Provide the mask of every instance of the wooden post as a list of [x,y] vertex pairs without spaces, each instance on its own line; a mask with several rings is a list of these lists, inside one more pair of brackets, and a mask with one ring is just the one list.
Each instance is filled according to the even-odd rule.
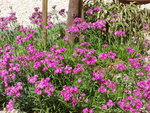
[[48,7],[48,0],[42,0],[42,20],[43,18],[42,27],[43,32],[42,35],[42,40],[44,45],[46,46],[47,42],[47,31],[46,27],[47,23],[47,19]]
[[[83,15],[83,11],[82,13],[83,9],[83,0],[70,0],[69,3],[68,17],[67,22],[67,28],[73,25],[73,20],[77,17],[82,17]],[[70,45],[74,45],[74,36],[73,38],[72,34],[67,33],[67,38],[68,36]]]
[[79,0],[79,5],[78,3],[79,9],[78,13],[79,11],[79,17],[84,19],[84,9],[83,4],[83,0]]

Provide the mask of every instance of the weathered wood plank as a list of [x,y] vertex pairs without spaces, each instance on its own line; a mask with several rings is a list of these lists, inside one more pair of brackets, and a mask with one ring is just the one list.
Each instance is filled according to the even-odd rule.
[[43,33],[42,38],[43,38],[42,41],[43,39],[43,44],[46,45],[47,43],[47,31],[46,27],[47,23],[47,19],[48,7],[48,0],[42,0],[42,20],[43,18],[42,27],[43,32],[42,35]]

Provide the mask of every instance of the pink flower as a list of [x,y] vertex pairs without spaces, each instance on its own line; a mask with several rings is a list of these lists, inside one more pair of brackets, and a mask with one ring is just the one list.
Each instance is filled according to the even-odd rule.
[[52,28],[53,26],[53,24],[48,24],[46,27],[46,29]]
[[64,69],[65,74],[67,74],[71,73],[72,69],[72,67],[69,67],[67,64],[66,67]]
[[116,92],[116,88],[112,88],[112,92]]
[[94,110],[93,109],[89,109],[89,113],[94,113]]
[[84,20],[81,18],[75,18],[73,22],[73,23],[82,22]]
[[129,90],[124,90],[125,93],[130,94],[131,94],[131,91]]
[[121,71],[125,70],[126,69],[126,65],[123,63],[117,63],[116,66],[117,69]]
[[145,105],[147,106],[147,109],[150,109],[150,104]]
[[93,11],[98,11],[102,10],[102,8],[94,8]]
[[15,98],[13,99],[11,99],[8,103],[6,107],[8,111],[12,111],[14,108],[14,106]]
[[126,100],[132,101],[133,97],[134,96],[130,95],[126,97]]
[[89,14],[93,14],[93,10],[87,10],[86,13]]
[[109,45],[108,44],[104,44],[103,47],[108,47]]
[[38,77],[38,75],[34,75],[33,77],[30,77],[27,79],[29,83],[35,83]]
[[43,78],[39,81],[36,81],[35,84],[35,92],[39,95],[43,94],[42,93],[42,89],[48,96],[52,96],[52,92],[56,91],[55,90],[53,84],[52,84],[48,81],[50,81],[50,78]]
[[120,14],[113,14],[111,15],[109,16],[111,17],[120,17]]
[[129,54],[133,54],[135,50],[136,49],[134,49],[129,46],[127,46],[126,49],[127,49]]
[[116,53],[111,52],[107,52],[109,53],[107,54],[109,58],[114,59],[115,59],[116,55]]
[[136,53],[136,55],[140,56],[141,54],[140,53]]
[[77,100],[74,96],[72,99],[72,106],[75,107],[77,103]]
[[81,83],[82,81],[82,79],[80,77],[78,80],[78,83]]
[[84,71],[86,70],[82,67],[80,66],[83,64],[79,64],[75,66],[77,67],[73,69],[72,74],[76,74],[80,72]]
[[140,77],[141,76],[144,76],[144,73],[143,72],[139,72]]
[[107,105],[103,104],[102,103],[102,108],[105,109],[107,109]]
[[123,35],[127,35],[126,34],[124,31],[118,30],[120,31],[117,31],[113,34],[119,36]]
[[[68,101],[72,98],[74,97],[72,96],[79,93],[78,88],[78,86],[70,87],[69,87],[65,85],[64,87],[63,85],[63,90],[59,93],[64,96],[64,101]],[[73,103],[76,101],[74,100],[73,99],[74,102]]]
[[20,97],[21,95],[21,93],[19,91],[23,89],[22,84],[21,82],[17,82],[16,86],[7,87],[5,90],[6,95],[9,96],[13,96]]
[[60,15],[63,15],[65,13],[65,9],[61,9],[59,12]]
[[57,5],[53,5],[52,8],[55,9]]
[[97,90],[102,93],[107,92],[107,89],[104,88],[104,86],[99,86],[101,87]]
[[98,56],[99,60],[101,57],[102,60],[106,60],[108,55],[106,53],[102,53]]
[[86,46],[84,45],[91,46],[91,44],[87,42],[84,42],[79,45],[81,46]]
[[88,58],[82,59],[82,61],[85,61],[87,65],[93,65],[97,62],[97,58],[95,57],[92,57]]
[[93,109],[85,108],[82,110],[82,113],[94,113],[94,110]]
[[104,75],[105,74],[101,73],[94,72],[91,74],[95,77],[92,78],[93,81],[103,79]]
[[133,106],[137,109],[141,109],[143,105],[142,101],[138,99],[134,99],[132,102],[132,106]]
[[104,20],[99,20],[97,21],[93,23],[92,22],[91,28],[95,28],[103,30],[104,27],[105,29],[105,25],[108,23]]
[[34,10],[37,11],[41,8],[38,7],[35,7]]
[[111,100],[110,99],[107,103],[107,107],[108,105],[109,107],[114,106],[114,102]]
[[58,45],[55,45],[49,49],[52,51],[53,51],[59,47]]
[[143,24],[143,26],[144,30],[148,30],[149,29],[149,25],[147,24]]
[[88,103],[88,99],[86,99],[85,102]]
[[129,79],[129,77],[127,76],[124,78],[127,82]]
[[88,108],[84,108],[82,111],[82,113],[88,113],[89,109]]

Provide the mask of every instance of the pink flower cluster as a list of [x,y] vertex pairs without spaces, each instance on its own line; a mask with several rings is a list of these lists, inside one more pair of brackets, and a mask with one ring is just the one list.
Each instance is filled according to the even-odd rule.
[[[127,99],[124,99],[118,102],[118,106],[119,105],[121,109],[132,112],[133,113],[139,113],[140,110],[141,112],[144,105],[142,100],[145,98],[146,100],[150,99],[150,91],[149,93],[150,89],[150,78],[146,79],[148,80],[143,81],[139,81],[137,84],[137,86],[138,88],[133,90],[133,91],[126,90],[125,92],[130,95],[125,98]],[[146,104],[145,107],[148,107],[146,108],[150,109],[148,104]]]
[[92,11],[91,9],[86,11],[86,14],[92,14],[96,11],[99,11],[103,9],[101,8],[94,8]]
[[75,18],[73,21],[73,23],[79,23],[83,22],[83,19],[81,18]]
[[18,25],[18,27],[14,29],[16,29],[16,30],[21,32],[22,33],[26,34],[30,33],[34,33],[36,30],[31,28],[25,27],[22,26],[24,25]]
[[91,28],[95,28],[100,29],[104,31],[106,31],[105,25],[106,27],[106,21],[104,20],[99,20],[93,23],[92,24]]
[[14,103],[16,99],[14,98],[15,99],[11,99],[6,106],[6,108],[8,111],[12,111],[14,108]]
[[16,86],[7,87],[5,90],[5,92],[7,96],[11,96],[20,97],[21,95],[21,93],[19,91],[23,89],[21,81],[20,83],[19,81],[16,85]]
[[35,8],[34,9],[35,12],[33,12],[31,18],[30,16],[31,23],[35,24],[39,26],[43,25],[42,24],[43,19],[42,18],[42,12],[38,10],[41,8],[37,7]]
[[13,53],[11,50],[15,49],[13,48],[8,44],[5,44],[3,48],[0,52],[1,53],[0,56],[0,79],[3,79],[4,81],[5,88],[6,87],[10,86],[9,85],[10,80],[14,80],[16,77],[16,73],[18,73],[20,71],[21,67],[21,65],[17,63],[15,63],[16,59],[15,60],[15,56],[12,55]]
[[127,34],[123,31],[121,30],[117,30],[119,31],[115,31],[114,34],[114,35],[118,36],[122,36]]
[[[114,82],[108,79],[107,81],[106,79],[102,79],[98,81],[99,85],[101,85],[98,90],[99,92],[101,92],[101,93],[108,93],[109,94],[111,90],[112,92],[115,92],[116,91],[116,84]],[[102,85],[104,85],[103,87]],[[104,87],[104,86],[106,86]],[[105,87],[107,87],[105,88]],[[106,89],[107,88],[107,89]],[[108,90],[109,89],[109,90]]]
[[78,18],[75,18],[74,22],[75,21],[76,22],[81,21],[79,23],[73,24],[70,28],[69,26],[66,30],[66,32],[71,33],[77,33],[85,31],[87,29],[91,29],[89,28],[94,29],[92,28],[96,29],[99,29],[105,31],[106,31],[105,25],[106,27],[106,21],[104,20],[99,20],[95,22],[92,23],[82,22],[83,21]]
[[83,93],[80,95],[79,94],[78,86],[70,87],[65,85],[64,87],[63,85],[63,90],[59,93],[64,97],[64,101],[70,101],[71,100],[72,101],[72,105],[73,107],[76,106],[77,102],[81,101],[83,98],[84,97],[87,95]]
[[37,81],[38,75],[34,75],[33,77],[30,77],[27,79],[29,83],[35,84],[35,91],[38,95],[42,95],[42,91],[44,91],[44,94],[45,92],[48,96],[52,96],[52,92],[56,91],[55,90],[53,84],[52,84],[48,81],[50,81],[50,78],[43,78],[39,81]]
[[82,23],[75,24],[70,27],[66,29],[66,32],[71,33],[78,33],[82,31],[84,31],[89,28],[90,28],[90,24],[86,22],[80,22]]
[[63,58],[65,57],[61,54],[65,51],[66,51],[66,48],[57,48],[60,46],[56,45],[54,46],[49,49],[53,52],[45,52],[47,51],[40,52],[35,48],[34,48],[32,44],[29,44],[27,48],[28,51],[27,52],[28,55],[26,56],[21,56],[17,57],[17,60],[21,62],[20,63],[27,67],[28,67],[30,62],[31,62],[35,65],[32,67],[36,70],[39,70],[37,69],[42,68],[42,71],[46,71],[50,68],[53,69],[55,74],[59,73],[63,73],[67,74],[71,73],[72,67],[66,66],[65,67],[62,63],[61,65],[61,60],[65,59]]
[[14,108],[14,104],[15,100],[21,96],[20,90],[22,90],[23,89],[22,84],[21,82],[17,82],[16,86],[11,86],[6,88],[5,91],[6,95],[11,97],[12,98],[14,99],[9,100],[8,105],[7,103],[6,107],[8,111],[12,111]]
[[141,66],[140,61],[139,63],[140,58],[136,58],[132,59],[133,58],[128,58],[129,61],[132,67],[136,68],[134,69],[139,69]]
[[27,41],[28,40],[29,40],[34,37],[34,33],[29,33],[23,38],[22,39],[23,36],[22,35],[18,35],[15,40],[16,42],[16,44],[21,44]]
[[126,69],[126,65],[123,63],[116,63],[115,67],[119,70],[122,71]]
[[17,19],[15,15],[15,13],[9,13],[11,14],[7,17],[0,17],[0,31],[8,31],[9,29],[9,25],[14,21]]
[[[137,111],[143,107],[143,105],[142,101],[136,98],[137,99],[133,99],[133,97],[132,96],[128,96],[127,98],[122,100],[118,102],[119,107],[122,109],[126,111],[130,111],[132,113],[140,113]],[[129,102],[128,103],[128,101],[129,101]]]
[[94,110],[93,109],[85,108],[82,110],[82,113],[94,113]]
[[71,87],[65,86],[63,86],[63,90],[59,93],[64,96],[64,101],[69,101],[73,96],[73,94],[78,94],[79,93],[78,88],[78,86]]
[[106,53],[101,53],[98,57],[99,59],[106,60],[107,58],[107,57],[111,59],[115,59],[116,57],[116,53],[110,52]]
[[38,75],[33,75],[35,76],[30,77],[27,79],[29,83],[35,83],[37,81]]
[[107,107],[111,107],[114,106],[114,102],[111,100],[110,100],[106,103],[108,104],[102,104],[102,108],[105,109],[107,109]]
[[150,78],[149,78],[145,81],[140,81],[137,83],[138,89],[136,90],[134,90],[134,95],[135,95],[140,98],[144,98],[142,97],[149,99],[150,99]]
[[[99,92],[104,93],[110,93],[110,91],[111,90],[113,92],[117,91],[116,90],[116,84],[112,81],[108,79],[107,81],[104,77],[104,74],[105,70],[103,69],[96,68],[92,74],[93,76],[92,80],[95,81],[97,81],[99,85],[101,85],[98,90]],[[109,88],[107,89],[105,88]],[[108,89],[109,89],[110,89],[109,91]]]
[[133,54],[135,51],[135,49],[134,49],[129,46],[127,46],[126,49],[127,49],[129,54]]
[[87,42],[84,42],[79,45],[81,46],[86,46],[84,45],[91,46],[91,44]]
[[103,79],[104,78],[104,74],[102,73],[97,72],[93,72],[92,74],[93,76],[92,80],[94,81]]
[[61,15],[64,15],[65,13],[65,9],[61,9],[58,13]]
[[77,64],[74,69],[73,68],[72,74],[76,74],[86,70],[84,68],[83,66],[82,68],[82,64]]
[[53,26],[53,24],[47,24],[46,29],[52,28]]
[[[97,62],[97,58],[94,56],[92,56],[96,51],[92,49],[88,49],[84,48],[83,49],[79,48],[76,48],[76,53],[73,54],[74,57],[81,57],[83,62],[84,62],[88,65],[91,66],[95,66],[93,65]],[[81,44],[82,47],[82,44],[86,44],[90,45],[91,44],[85,42]]]
[[148,30],[149,29],[149,25],[147,24],[143,24],[143,26],[144,30]]

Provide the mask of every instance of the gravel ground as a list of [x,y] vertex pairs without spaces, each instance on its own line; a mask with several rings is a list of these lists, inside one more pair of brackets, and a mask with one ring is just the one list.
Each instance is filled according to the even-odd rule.
[[[42,6],[42,0],[0,0],[0,7],[1,13],[0,11],[0,16],[7,16],[11,11],[10,7],[12,7],[12,10],[16,12],[16,17],[17,15],[18,21],[19,23],[25,25],[30,25],[29,15],[30,17],[32,13],[33,12],[35,7],[40,7],[41,10]],[[63,8],[65,8],[67,11],[68,9],[69,0],[48,0],[48,4],[49,10],[50,11],[52,6],[55,5],[57,5],[57,9],[59,10]],[[65,18],[62,18],[61,21],[62,22],[66,20]]]

